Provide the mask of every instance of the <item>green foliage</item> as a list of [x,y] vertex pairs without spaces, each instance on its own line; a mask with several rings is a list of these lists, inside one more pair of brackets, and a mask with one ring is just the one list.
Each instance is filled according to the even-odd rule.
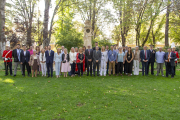
[[71,48],[72,47],[79,47],[83,45],[83,35],[82,33],[77,31],[74,27],[74,25],[72,21],[73,17],[74,17],[74,13],[73,12],[69,12],[69,8],[64,8],[64,11],[63,11],[59,14],[59,18],[62,18],[58,20],[57,23],[56,31],[55,36],[57,41],[56,42],[57,47],[60,46],[65,46],[68,50],[68,52]]
[[95,47],[95,42],[98,42],[99,47],[105,46],[105,48],[107,44],[109,47],[114,44],[109,41],[111,40],[106,39],[100,40],[98,36],[97,38],[92,41],[92,47]]

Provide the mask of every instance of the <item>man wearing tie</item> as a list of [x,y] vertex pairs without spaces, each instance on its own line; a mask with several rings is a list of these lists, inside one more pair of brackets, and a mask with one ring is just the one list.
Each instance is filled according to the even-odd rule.
[[97,76],[99,76],[99,65],[101,61],[101,51],[100,51],[98,46],[96,46],[96,50],[94,50],[93,55],[93,63],[94,67],[93,65],[94,77],[95,75],[95,70],[97,66]]
[[144,46],[144,51],[143,49],[140,53],[140,56],[142,64],[142,76],[144,76],[144,67],[145,69],[145,75],[148,76],[148,69],[147,69],[150,56],[148,49],[147,51],[147,46]]
[[54,51],[51,50],[51,46],[49,44],[48,49],[45,53],[46,59],[46,63],[47,67],[48,77],[50,77],[50,69],[51,71],[51,77],[53,77],[53,63],[54,55]]
[[20,49],[20,44],[17,44],[17,49],[14,49],[12,53],[12,57],[14,58],[14,78],[16,76],[17,70],[18,65],[20,65],[20,67],[22,75],[23,75],[22,66],[22,64],[20,64],[20,54],[22,51],[22,49]]
[[164,56],[166,68],[166,76],[167,78],[169,74],[171,74],[171,78],[174,78],[174,68],[175,64],[176,54],[170,51],[172,50],[169,48],[168,51]]
[[92,67],[93,55],[93,51],[94,50],[90,49],[90,45],[88,45],[88,49],[86,49],[85,54],[85,58],[87,59],[85,59],[87,62],[87,76],[89,76],[89,66],[90,68],[90,74],[92,77]]
[[149,72],[149,67],[151,63],[151,75],[154,75],[154,68],[155,56],[156,52],[157,51],[153,50],[153,46],[151,45],[149,50],[150,56],[150,58],[148,62],[148,74]]
[[28,68],[30,68],[29,64],[30,56],[30,52],[26,50],[26,45],[23,45],[23,51],[21,51],[20,60],[22,65],[23,73],[23,78],[25,75],[25,65],[28,73],[28,76],[31,76],[29,75],[30,73],[30,69]]

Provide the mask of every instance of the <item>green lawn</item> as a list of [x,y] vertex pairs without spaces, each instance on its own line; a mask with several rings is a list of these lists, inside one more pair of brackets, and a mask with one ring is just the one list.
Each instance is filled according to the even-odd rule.
[[58,79],[54,78],[49,78],[41,77],[35,78],[27,77],[23,78],[19,72],[17,77],[4,77],[4,71],[0,71],[0,120],[69,120],[128,120],[126,119],[135,120],[139,119],[150,120],[180,120],[180,71],[178,71],[174,79],[157,76],[134,76],[126,77],[128,76],[119,77],[121,76],[103,77],[87,77],[85,76],[81,78],[77,77],[73,78],[64,78],[62,77]]

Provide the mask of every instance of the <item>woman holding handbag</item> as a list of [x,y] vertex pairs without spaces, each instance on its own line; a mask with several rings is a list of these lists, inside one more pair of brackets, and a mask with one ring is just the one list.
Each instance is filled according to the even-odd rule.
[[70,70],[69,59],[70,61],[69,57],[69,53],[68,55],[67,50],[65,47],[64,52],[62,55],[62,65],[61,72],[65,73],[64,74],[64,77],[67,77],[67,72],[71,71]]

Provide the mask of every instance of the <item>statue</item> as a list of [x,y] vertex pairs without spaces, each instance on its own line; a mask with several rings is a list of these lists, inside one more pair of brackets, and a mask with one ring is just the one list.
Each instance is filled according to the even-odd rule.
[[93,35],[93,31],[91,25],[91,21],[90,20],[86,20],[85,22],[84,33],[84,39],[83,37],[84,42],[84,46],[87,48],[88,45],[90,45],[92,49],[92,43],[91,38]]

